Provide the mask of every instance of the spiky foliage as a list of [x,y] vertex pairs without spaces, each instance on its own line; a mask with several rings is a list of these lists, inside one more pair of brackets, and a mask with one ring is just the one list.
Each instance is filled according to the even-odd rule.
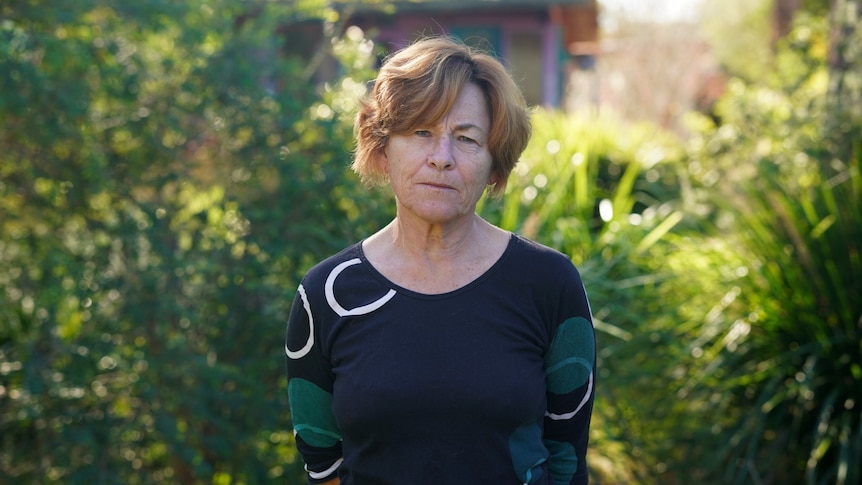
[[736,420],[718,425],[714,433],[727,439],[717,450],[712,478],[721,483],[771,483],[856,484],[862,479],[862,268],[862,143],[858,137],[862,120],[844,117],[840,126],[835,124],[835,103],[826,95],[828,75],[816,54],[824,51],[825,25],[809,20],[791,35],[779,64],[780,87],[773,89],[736,83],[719,109],[723,123],[704,137],[696,156],[704,169],[696,180],[711,187],[710,198],[717,208],[717,231],[734,243],[734,253],[745,258],[745,277],[737,280],[735,302],[725,312],[724,329],[702,342],[703,353],[710,356],[695,369],[719,367],[726,371],[720,380],[693,382],[692,395],[706,396],[718,393],[718,409],[735,409]]

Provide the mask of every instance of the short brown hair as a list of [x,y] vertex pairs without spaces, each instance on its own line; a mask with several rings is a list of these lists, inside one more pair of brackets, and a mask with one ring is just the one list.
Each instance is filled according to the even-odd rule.
[[376,160],[383,151],[390,135],[408,133],[418,127],[436,123],[450,111],[462,89],[468,83],[475,83],[485,95],[491,124],[488,143],[495,183],[491,190],[492,195],[501,195],[512,170],[529,141],[531,130],[529,114],[521,91],[503,65],[491,55],[476,51],[459,41],[448,37],[433,37],[420,40],[390,56],[383,65],[368,96],[361,102],[354,126],[357,145],[352,167],[365,183],[384,183],[387,177]]

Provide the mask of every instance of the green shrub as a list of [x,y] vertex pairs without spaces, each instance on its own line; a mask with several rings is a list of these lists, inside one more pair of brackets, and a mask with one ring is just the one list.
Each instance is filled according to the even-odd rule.
[[[278,33],[316,13],[291,3],[250,5],[246,2],[81,2],[62,6],[26,1],[0,7],[0,252],[0,482],[27,484],[125,483],[245,484],[300,482],[305,476],[293,443],[283,368],[283,336],[287,311],[300,276],[309,265],[361,236],[389,211],[349,177],[350,125],[336,116],[321,116],[323,103],[342,102],[329,112],[342,109],[345,83],[317,92],[307,73],[307,60],[315,54],[282,45]],[[344,65],[344,75],[364,76],[372,55],[355,46],[363,41],[354,35],[335,42],[357,61]]]
[[[825,42],[825,23],[809,21],[793,33],[780,59],[778,77],[786,82],[777,88],[734,83],[719,109],[721,125],[707,130],[692,160],[700,170],[693,177],[707,192],[716,209],[715,236],[730,241],[734,259],[743,259],[745,277],[735,280],[735,301],[722,311],[722,326],[699,342],[703,358],[692,363],[688,373],[690,396],[702,399],[715,395],[715,413],[730,414],[732,420],[716,421],[709,449],[698,451],[714,483],[764,483],[853,484],[862,480],[862,412],[862,219],[862,144],[857,134],[862,132],[862,120],[847,117],[838,133],[833,118],[841,115],[827,95],[828,77],[823,57],[814,55]],[[722,369],[720,378],[703,378],[707,369]]]

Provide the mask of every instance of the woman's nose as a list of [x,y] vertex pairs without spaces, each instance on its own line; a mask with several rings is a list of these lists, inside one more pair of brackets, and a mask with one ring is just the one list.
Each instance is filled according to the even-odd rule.
[[437,138],[434,148],[428,159],[430,165],[434,166],[438,170],[443,170],[451,168],[454,166],[454,158],[452,152],[452,144],[451,137],[443,135]]

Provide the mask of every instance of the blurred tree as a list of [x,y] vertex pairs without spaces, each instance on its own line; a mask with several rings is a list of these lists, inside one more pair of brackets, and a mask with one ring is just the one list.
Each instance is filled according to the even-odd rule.
[[704,36],[709,42],[711,50],[727,73],[732,76],[737,76],[750,81],[762,80],[772,67],[772,17],[774,0],[727,0],[722,2],[714,2],[706,1],[701,3],[701,28]]
[[839,151],[838,158],[847,161],[862,149],[859,135],[862,130],[862,81],[862,0],[835,0],[832,5],[829,62],[829,75],[830,83],[828,92],[829,100],[828,105],[831,115],[827,132],[832,133]]
[[299,276],[313,262],[366,233],[390,214],[378,195],[365,193],[348,173],[351,104],[365,84],[348,80],[319,88],[308,79],[307,62],[321,49],[339,56],[342,75],[368,79],[372,46],[356,31],[343,38],[330,38],[339,29],[321,28],[320,42],[305,49],[286,43],[276,32],[292,32],[293,26],[314,21],[325,27],[339,18],[323,1],[246,3],[238,1],[132,2],[85,0],[72,3],[16,2],[0,4],[0,347],[0,483],[283,483],[301,476],[284,395],[282,342],[286,312]]

